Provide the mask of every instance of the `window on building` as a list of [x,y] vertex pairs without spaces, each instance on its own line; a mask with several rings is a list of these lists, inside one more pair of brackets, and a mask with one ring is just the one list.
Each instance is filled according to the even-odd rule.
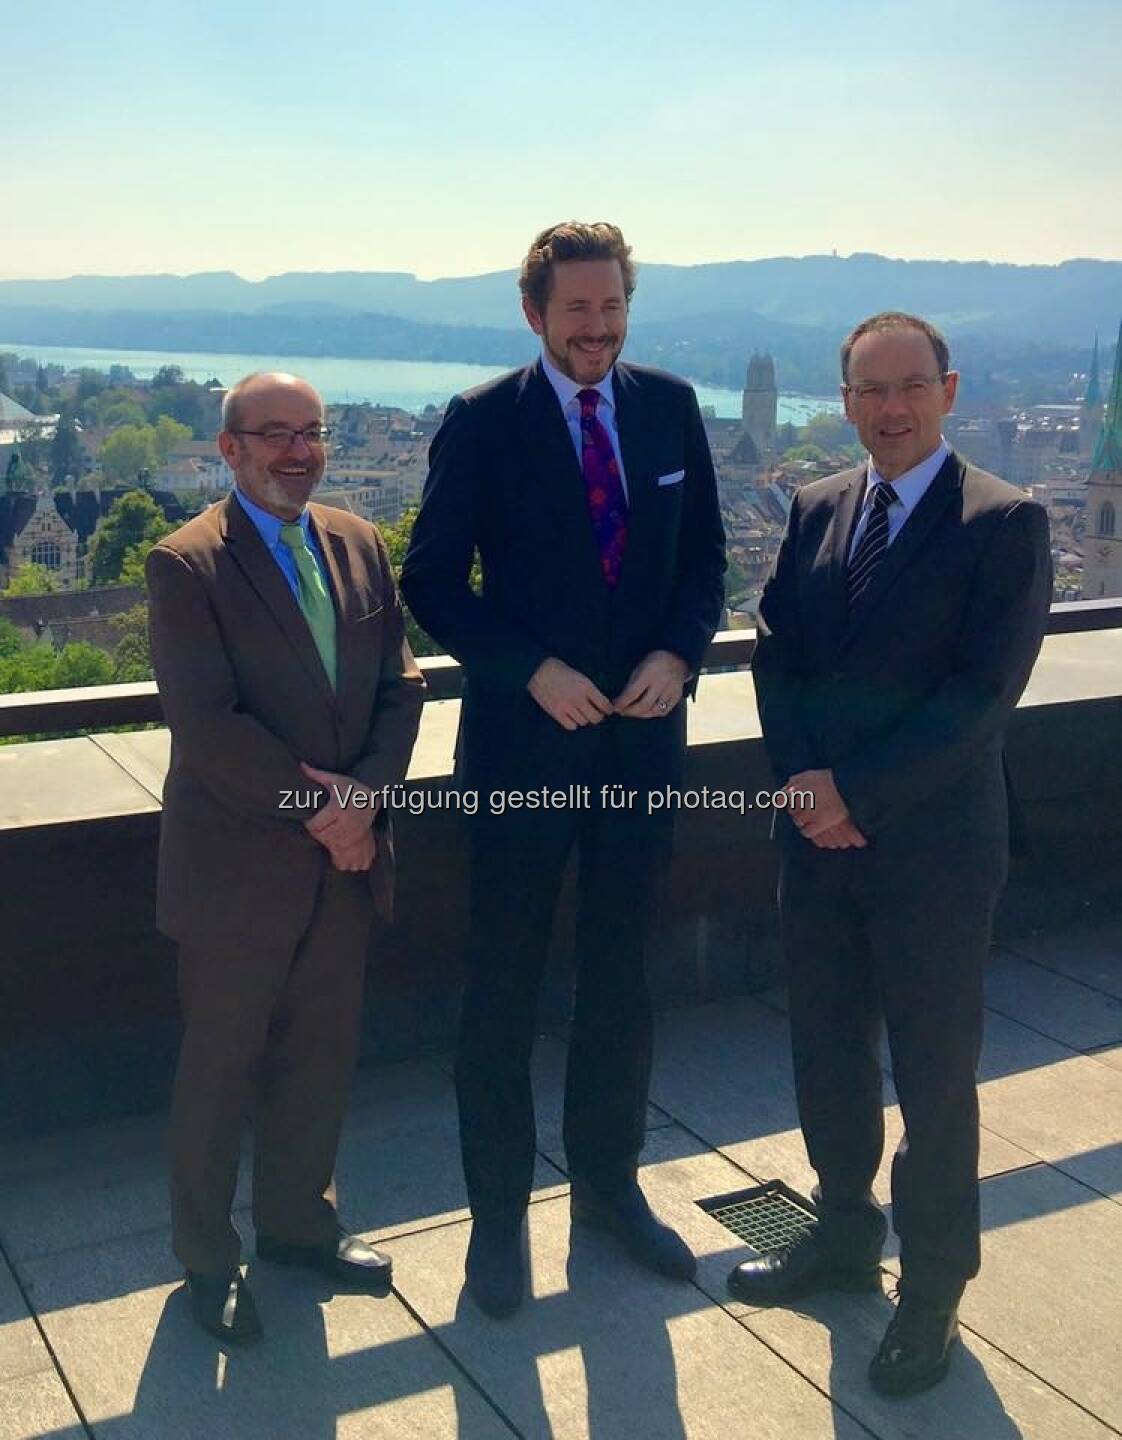
[[33,544],[30,555],[31,564],[41,565],[53,571],[61,570],[62,560],[61,548],[58,542],[51,540],[40,540]]
[[1097,534],[1101,537],[1113,537],[1116,532],[1116,519],[1114,507],[1110,501],[1102,503],[1098,517]]

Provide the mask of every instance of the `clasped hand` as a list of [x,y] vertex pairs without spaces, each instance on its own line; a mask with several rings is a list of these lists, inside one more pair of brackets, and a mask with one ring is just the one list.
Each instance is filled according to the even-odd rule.
[[789,799],[788,813],[802,835],[820,848],[864,848],[868,841],[854,823],[844,799],[837,788],[831,769],[815,769],[797,773],[789,778],[783,789]]
[[309,835],[329,851],[334,867],[341,871],[368,871],[376,858],[376,841],[371,827],[378,808],[378,801],[372,798],[370,806],[344,805],[340,798],[365,788],[351,778],[337,773],[320,770],[301,761],[301,768],[305,776],[327,789],[328,802],[304,823]]
[[551,657],[542,662],[528,683],[529,692],[545,712],[566,730],[573,731],[583,726],[597,724],[612,713],[635,719],[660,718],[670,713],[680,702],[689,671],[684,661],[671,651],[657,650],[651,652],[634,668],[623,690],[614,701],[608,699],[588,677],[558,659]]

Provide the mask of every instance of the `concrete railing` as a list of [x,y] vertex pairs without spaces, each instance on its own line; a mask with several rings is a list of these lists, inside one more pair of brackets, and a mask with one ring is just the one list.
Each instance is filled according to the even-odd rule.
[[[35,734],[42,735],[92,731],[133,724],[160,723],[164,718],[155,682],[0,695],[0,737]],[[1048,628],[1049,635],[1122,628],[1122,598],[1059,603],[1052,606]],[[720,632],[708,648],[702,668],[709,671],[744,667],[750,663],[755,644],[754,630]],[[448,655],[421,658],[419,663],[428,683],[428,700],[456,699],[462,691],[462,666]]]

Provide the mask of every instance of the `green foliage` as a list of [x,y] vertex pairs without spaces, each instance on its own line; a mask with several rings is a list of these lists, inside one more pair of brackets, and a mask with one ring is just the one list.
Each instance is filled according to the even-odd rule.
[[148,641],[147,606],[142,603],[115,617],[112,623],[121,634],[113,652],[113,683],[135,683],[153,679],[153,674]]
[[783,455],[784,462],[796,463],[809,461],[816,463],[826,463],[829,459],[829,454],[818,445],[811,443],[803,443],[792,446]]
[[78,477],[82,468],[82,450],[73,413],[67,414],[64,410],[50,445],[48,462],[52,483],[56,485],[62,484],[68,476]]
[[107,480],[118,483],[136,482],[143,472],[156,468],[155,433],[151,427],[146,425],[125,425],[109,434],[99,451],[99,462]]
[[139,547],[143,556],[161,538],[172,530],[156,502],[145,491],[133,490],[115,500],[107,516],[100,522],[91,540],[89,552],[89,574],[95,584],[122,584],[122,571],[128,561],[132,574],[136,563],[135,550]]
[[[417,513],[416,509],[409,509],[404,512],[396,522],[380,524],[379,528],[385,541],[395,578],[399,579]],[[419,626],[407,607],[403,605],[406,622],[406,636],[414,656],[425,656],[445,653],[442,648]],[[481,590],[482,584],[479,558],[476,554],[469,577],[469,585],[477,593]]]
[[0,661],[10,658],[25,646],[26,641],[14,624],[4,618],[0,618]]
[[58,589],[52,572],[45,566],[28,562],[17,566],[10,574],[8,586],[3,593],[8,597],[35,595],[53,593]]
[[85,641],[66,644],[56,657],[53,688],[73,688],[113,683],[113,662],[108,654]]
[[124,425],[141,426],[146,425],[146,415],[142,406],[133,397],[116,398],[106,405],[105,400],[115,392],[107,392],[97,400],[97,419],[101,427],[111,429]]
[[112,683],[114,663],[106,653],[85,642],[72,642],[57,652],[48,640],[41,640],[23,644],[9,653],[0,652],[0,694],[67,688],[74,688]]
[[153,443],[159,467],[165,465],[171,453],[177,446],[190,440],[193,433],[190,426],[179,422],[168,415],[160,415],[155,422]]
[[854,444],[855,432],[852,426],[843,415],[828,413],[821,413],[811,417],[802,431],[804,443],[815,445],[828,452],[847,451]]

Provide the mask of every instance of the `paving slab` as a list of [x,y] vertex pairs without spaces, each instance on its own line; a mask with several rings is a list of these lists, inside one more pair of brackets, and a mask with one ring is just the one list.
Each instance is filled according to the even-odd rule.
[[982,1123],[987,1128],[1107,1196],[1122,1196],[1122,1072],[1092,1057],[1086,1056],[1002,1016],[989,1016],[980,1069],[980,1100]]
[[28,1374],[0,1385],[0,1440],[87,1440],[87,1434],[57,1373],[53,1370]]
[[[1049,1166],[1041,1165],[989,1179],[981,1188],[983,1240],[981,1273],[967,1286],[959,1312],[963,1324],[1010,1359],[1117,1431],[1122,1430],[1122,1388],[1118,1379],[1122,1354],[1122,1288],[1118,1284],[1119,1258],[1122,1254],[1122,1208]],[[1049,1433],[1066,1440],[1068,1432],[1060,1429]]]
[[579,1237],[570,1254],[568,1207],[560,1198],[530,1206],[529,1221],[532,1296],[514,1318],[501,1322],[483,1316],[462,1292],[462,1270],[469,1226],[459,1225],[421,1232],[389,1241],[403,1295],[527,1440],[641,1437],[645,1440],[776,1440],[855,1439],[864,1432],[695,1287],[662,1279],[637,1268],[596,1236]]
[[1107,1440],[1114,1432],[977,1335],[964,1329],[946,1382],[905,1402],[879,1397],[867,1381],[867,1368],[895,1308],[887,1296],[843,1296],[834,1294],[807,1301],[798,1310],[778,1309],[756,1312],[741,1322],[802,1374],[829,1393],[848,1412],[884,1440],[1019,1440]]
[[1122,1000],[1089,987],[1065,975],[1023,958],[1008,949],[994,952],[985,974],[985,998],[988,1007],[1076,1050],[1122,1041]]
[[1059,932],[1019,938],[1007,947],[1022,956],[1117,998],[1122,998],[1122,916],[1111,916],[1083,925],[1072,925]]
[[421,1328],[397,1298],[323,1293],[313,1277],[256,1263],[247,1272],[267,1330],[262,1344],[227,1355],[191,1321],[184,1291],[165,1263],[165,1237],[126,1237],[73,1255],[43,1257],[20,1268],[34,1292],[46,1329],[76,1397],[99,1440],[169,1440],[205,1435],[218,1440],[276,1440],[280,1436],[311,1440],[368,1437],[420,1440],[509,1437],[509,1429]]
[[1090,1057],[1099,1063],[1107,1065],[1113,1069],[1122,1070],[1122,1045],[1106,1045],[1089,1052]]
[[[166,1122],[162,1117],[146,1117],[70,1135],[5,1146],[4,1178],[0,1185],[0,1233],[9,1257],[15,1262],[124,1236],[166,1229],[170,1220],[167,1161],[165,1140]],[[244,1152],[234,1206],[241,1212],[249,1204],[248,1146]]]
[[[658,1106],[714,1146],[752,1176],[762,1181],[779,1178],[802,1194],[809,1194],[817,1179],[808,1161],[798,1119],[786,1016],[754,999],[744,998],[671,1012],[660,1018],[656,1039],[652,1097]],[[980,1166],[983,1174],[998,1173],[1034,1162],[1036,1157],[1004,1137],[983,1131]],[[891,1158],[904,1130],[890,1081],[885,1082],[885,1154],[874,1182],[874,1192],[883,1204],[889,1199]]]
[[7,1264],[0,1260],[0,1385],[27,1376],[54,1369],[51,1358]]
[[[439,1059],[380,1068],[362,1076],[344,1128],[336,1171],[341,1217],[351,1230],[379,1239],[465,1219],[468,1214],[460,1155],[458,1121],[452,1080]],[[560,1194],[567,1188],[567,1178],[540,1154],[534,1164],[533,1199]]]

